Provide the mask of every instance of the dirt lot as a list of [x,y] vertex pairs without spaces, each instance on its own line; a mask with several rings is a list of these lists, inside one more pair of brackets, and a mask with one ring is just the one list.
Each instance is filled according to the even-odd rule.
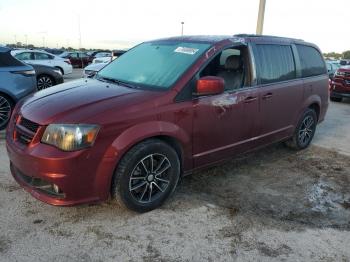
[[[332,103],[325,123],[320,126],[314,145],[305,151],[299,152],[290,151],[281,145],[275,145],[236,159],[219,167],[187,177],[182,181],[172,198],[160,209],[141,215],[122,209],[112,202],[68,208],[54,207],[42,203],[34,199],[17,185],[9,174],[8,163],[3,138],[0,141],[0,261],[257,261],[350,261],[350,156],[346,155],[349,149],[350,119],[350,103],[336,104]],[[340,138],[342,142],[337,145],[328,136],[340,131],[330,123],[335,119],[341,119],[341,127],[348,132]],[[335,151],[339,146],[341,154]]]

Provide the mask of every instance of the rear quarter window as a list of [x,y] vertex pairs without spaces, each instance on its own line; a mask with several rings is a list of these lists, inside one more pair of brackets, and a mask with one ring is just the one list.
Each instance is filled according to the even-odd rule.
[[14,56],[16,57],[16,58],[20,60],[31,60],[33,59],[32,54],[33,53],[27,52],[22,52],[24,53],[20,53]]
[[318,50],[313,47],[302,45],[296,45],[298,51],[301,64],[302,74],[303,77],[307,77],[316,76],[324,74],[326,74],[327,70],[325,66],[325,63],[321,55]]
[[296,78],[296,73],[294,57],[292,51],[291,46],[287,45],[269,44],[256,44],[257,59],[256,63],[259,80],[260,84],[266,84],[283,81],[294,79]]

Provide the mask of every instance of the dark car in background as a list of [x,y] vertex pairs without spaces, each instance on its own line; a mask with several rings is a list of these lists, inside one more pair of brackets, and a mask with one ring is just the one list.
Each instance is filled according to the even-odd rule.
[[330,92],[330,99],[333,101],[337,102],[341,102],[343,98],[350,98],[350,65],[346,66],[341,67],[335,72],[333,80],[331,83]]
[[30,64],[34,69],[36,73],[37,85],[37,89],[40,90],[48,88],[55,85],[63,83],[64,81],[62,74],[60,70],[54,67],[46,66],[47,65]]
[[64,52],[58,56],[65,58],[70,60],[72,66],[78,68],[83,68],[91,63],[92,63],[92,58],[87,53],[78,51],[73,51],[69,52]]
[[343,66],[350,65],[350,59],[344,59],[340,60],[340,65]]
[[178,37],[145,42],[130,50],[106,66],[94,77],[67,83],[41,91],[29,97],[18,106],[11,119],[6,138],[11,171],[17,182],[35,197],[50,204],[63,206],[106,200],[110,196],[131,209],[140,212],[146,212],[158,207],[174,192],[180,177],[219,163],[233,156],[277,142],[284,142],[293,149],[300,150],[309,147],[315,133],[317,124],[323,121],[328,107],[329,95],[327,70],[321,53],[317,46],[301,40],[276,37],[248,35],[231,36],[194,36]]
[[65,50],[54,48],[45,48],[47,49],[43,49],[47,52],[55,55],[59,55],[63,53],[64,51]]
[[13,109],[18,100],[36,91],[36,76],[33,67],[22,62],[13,57],[10,52],[11,50],[7,48],[0,47],[0,130],[5,129],[9,120]]

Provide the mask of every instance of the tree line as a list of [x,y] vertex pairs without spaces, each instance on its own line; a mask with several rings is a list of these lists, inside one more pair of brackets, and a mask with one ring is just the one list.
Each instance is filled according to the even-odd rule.
[[325,55],[323,56],[327,58],[342,59],[350,59],[350,50],[346,51],[342,52],[344,53],[338,53],[334,52],[326,53],[322,54]]

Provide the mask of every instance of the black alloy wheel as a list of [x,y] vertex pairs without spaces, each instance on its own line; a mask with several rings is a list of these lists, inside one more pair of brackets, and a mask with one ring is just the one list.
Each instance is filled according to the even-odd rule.
[[112,197],[117,200],[120,204],[125,206],[130,209],[139,212],[147,212],[161,206],[169,197],[174,192],[180,176],[180,162],[178,154],[170,145],[163,141],[158,139],[149,139],[138,144],[129,150],[124,156],[119,163],[113,178],[112,185]]
[[1,130],[5,129],[8,123],[11,116],[13,106],[11,101],[7,96],[0,94],[0,130]]
[[54,81],[53,80],[50,76],[44,75],[40,76],[39,76],[37,80],[37,86],[38,90],[42,90],[50,87],[54,85]]

